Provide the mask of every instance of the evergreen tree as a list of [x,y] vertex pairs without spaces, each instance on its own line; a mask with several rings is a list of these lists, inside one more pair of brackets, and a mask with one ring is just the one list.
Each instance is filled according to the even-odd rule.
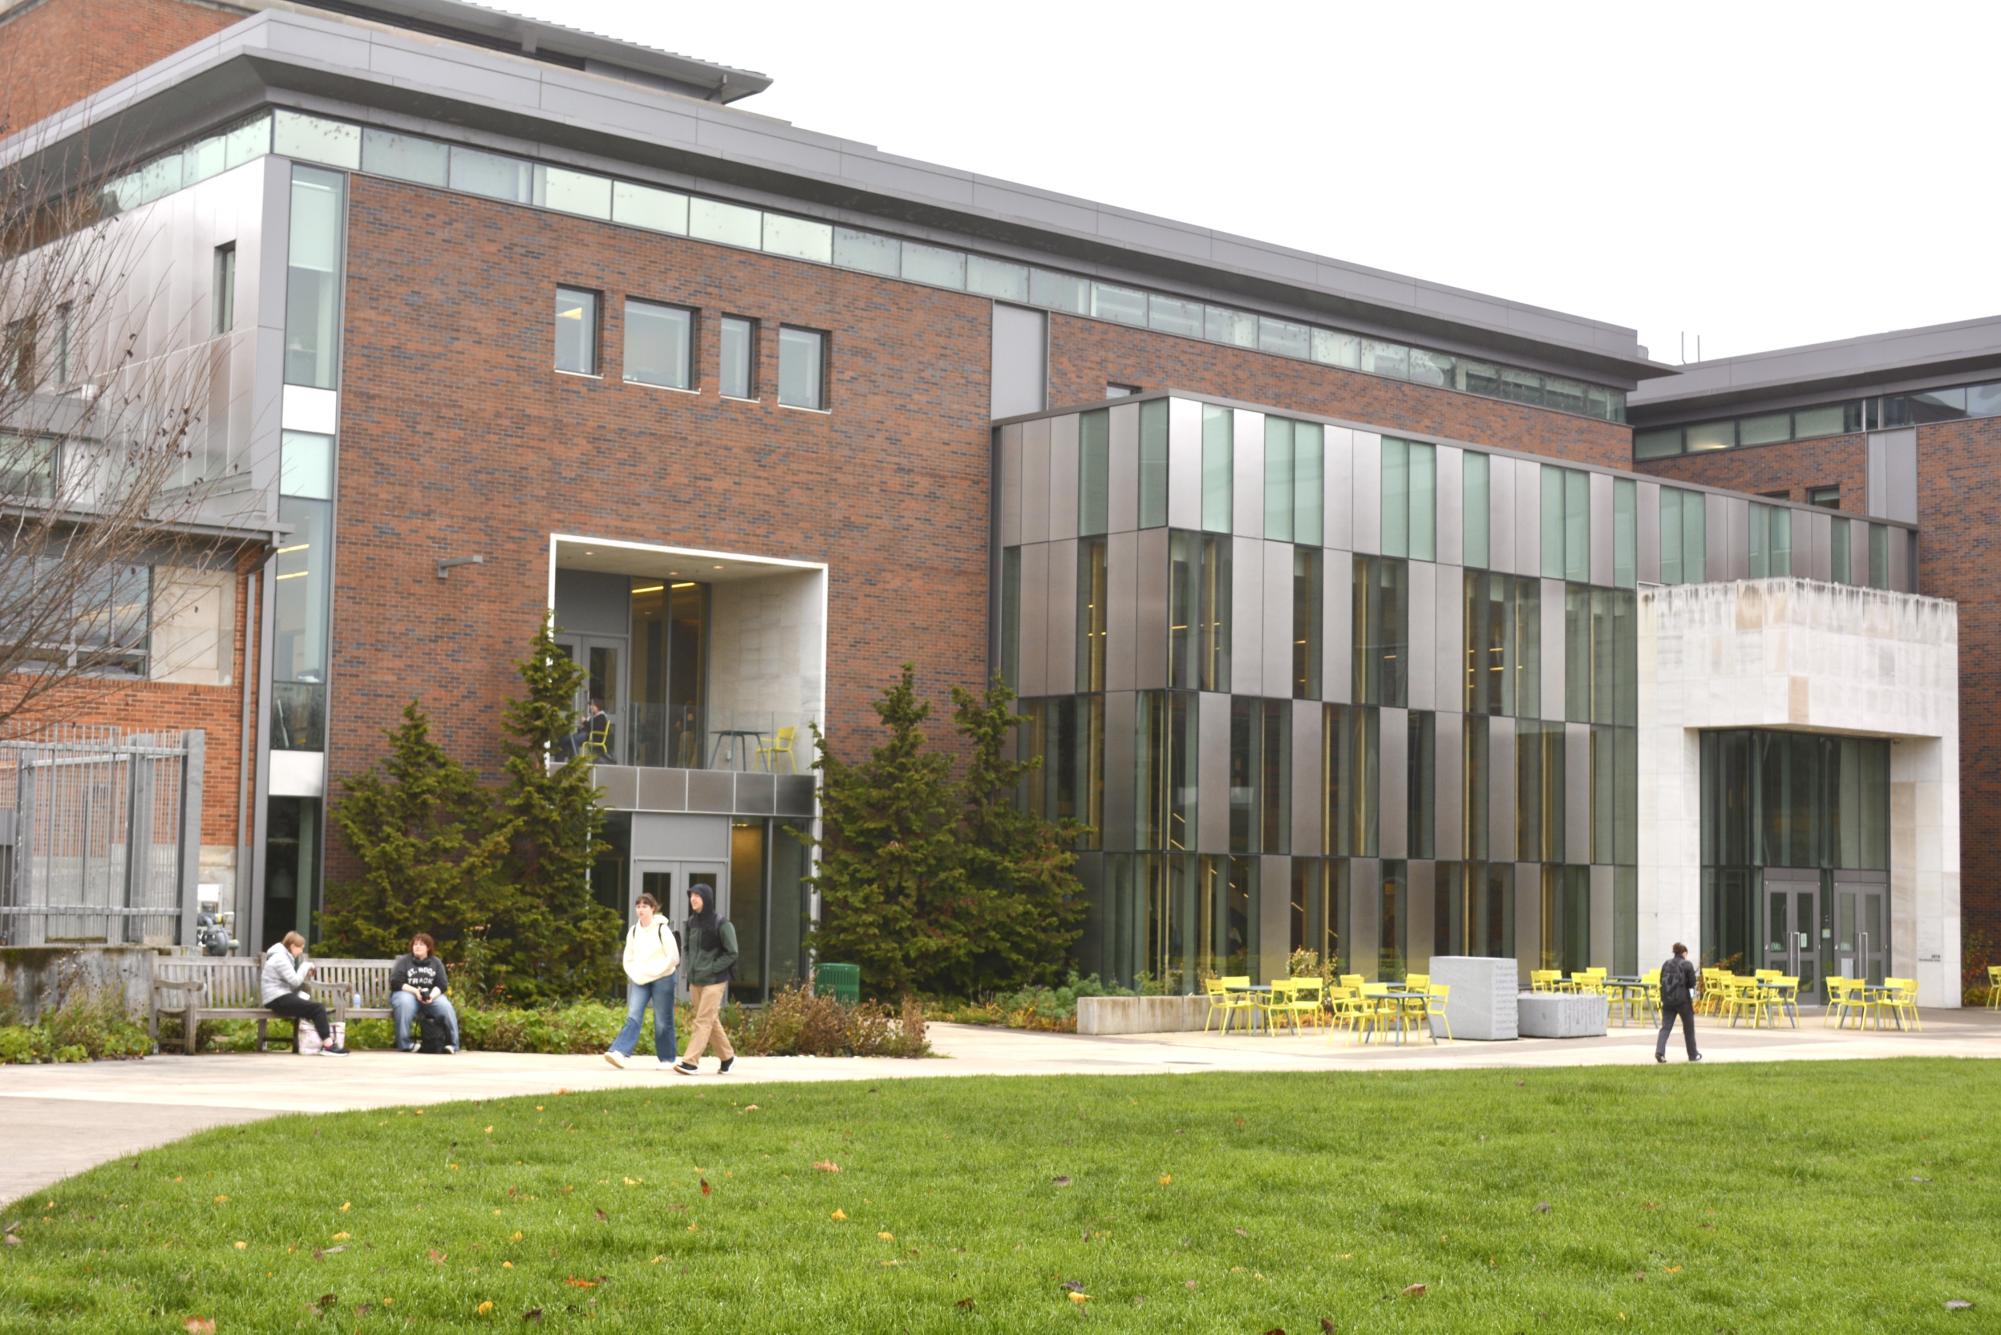
[[969,745],[969,761],[961,783],[961,848],[969,909],[964,922],[968,948],[948,990],[966,996],[1059,982],[1071,964],[1073,950],[1081,937],[1086,909],[1085,890],[1074,871],[1077,843],[1089,828],[1071,819],[1049,820],[1028,811],[1020,800],[1024,780],[1035,781],[1041,759],[1015,760],[1017,728],[1026,719],[1013,711],[1015,695],[996,675],[981,696],[958,686],[952,689],[955,725]]
[[507,912],[492,935],[496,951],[534,973],[532,987],[514,986],[516,997],[575,997],[607,991],[616,981],[621,915],[593,899],[589,877],[595,862],[610,847],[599,838],[605,821],[587,756],[575,755],[557,765],[550,762],[578,727],[574,704],[584,671],[556,646],[550,618],[545,617],[527,657],[517,665],[526,693],[506,706],[503,720],[512,739],[503,745],[506,780],[497,804],[512,833],[502,869],[508,883]]
[[864,992],[874,996],[897,996],[937,987],[960,967],[969,946],[962,924],[968,907],[948,759],[926,751],[921,725],[931,710],[915,693],[913,665],[905,664],[900,680],[873,705],[889,735],[865,762],[853,766],[839,761],[815,727],[816,768],[821,774],[822,831],[819,867],[810,881],[821,895],[821,919],[813,937],[819,959],[860,965]]
[[452,759],[430,736],[428,718],[414,699],[405,707],[403,724],[389,733],[391,751],[376,769],[344,781],[345,795],[331,814],[361,870],[357,878],[331,886],[320,920],[320,950],[330,955],[388,959],[403,952],[414,933],[427,931],[438,940],[443,957],[453,960],[467,935],[487,924],[501,889],[501,865],[513,827],[499,818],[473,770]]

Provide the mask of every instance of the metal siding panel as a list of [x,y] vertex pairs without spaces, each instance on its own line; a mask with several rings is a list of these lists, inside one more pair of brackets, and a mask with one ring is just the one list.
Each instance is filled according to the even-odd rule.
[[1137,591],[1135,638],[1135,686],[1139,689],[1161,689],[1167,685],[1168,563],[1167,559],[1168,529],[1149,529],[1138,534],[1136,543]]
[[1435,940],[1435,887],[1436,865],[1432,860],[1422,859],[1410,862],[1407,869],[1407,892],[1406,913],[1408,946],[1405,956],[1406,971],[1428,973]]
[[1386,858],[1405,858],[1408,854],[1408,710],[1385,707],[1380,711],[1379,783],[1378,797],[1380,854]]
[[1203,692],[1198,694],[1197,816],[1197,851],[1204,853],[1227,853],[1229,846],[1229,799],[1230,697],[1224,694]]
[[1380,553],[1381,509],[1381,437],[1377,434],[1357,431],[1353,433],[1352,549],[1358,553],[1371,554]]
[[1890,528],[1888,536],[1888,586],[1892,591],[1910,592],[1912,587],[1910,575],[1910,543],[1907,531],[1899,528]]
[[1201,530],[1201,406],[1198,402],[1177,398],[1169,401],[1169,484],[1168,513],[1170,527],[1191,530]]
[[1296,855],[1317,853],[1322,846],[1322,751],[1323,745],[1322,706],[1318,701],[1292,702],[1292,721],[1291,848]]
[[1436,708],[1436,618],[1438,566],[1429,562],[1413,561],[1408,566],[1409,574],[1407,705],[1410,709],[1431,710]]
[[1325,474],[1323,488],[1323,537],[1327,547],[1353,550],[1353,432],[1347,428],[1328,426],[1324,432],[1325,454]]
[[1463,778],[1464,714],[1439,712],[1435,717],[1434,792],[1435,823],[1433,848],[1442,859],[1457,861],[1464,857],[1464,838],[1461,805]]
[[1564,719],[1567,685],[1565,581],[1544,579],[1540,583],[1540,662],[1541,696],[1538,715],[1547,721]]
[[1230,686],[1235,694],[1257,695],[1262,685],[1263,637],[1263,595],[1264,571],[1261,542],[1251,538],[1232,538],[1231,569],[1232,585]]
[[1047,661],[1044,680],[1046,693],[1054,695],[1073,694],[1076,688],[1077,573],[1078,543],[1075,539],[1049,544],[1048,606],[1049,616],[1046,629]]
[[1292,590],[1293,546],[1287,542],[1263,542],[1263,666],[1261,695],[1273,698],[1289,698],[1292,694],[1293,607]]
[[[1435,708],[1442,713],[1464,711],[1465,664],[1463,608],[1465,571],[1461,566],[1437,566],[1434,621],[1435,631],[1434,652]],[[1417,665],[1422,670],[1421,659]]]
[[1540,968],[1541,922],[1540,868],[1535,864],[1513,863],[1515,879],[1515,932],[1519,986],[1526,986],[1530,969]]
[[1352,699],[1352,645],[1353,555],[1345,550],[1327,549],[1323,555],[1323,699],[1345,703]]
[[1022,423],[1022,457],[1021,540],[1025,543],[1047,542],[1049,536],[1050,446],[1050,426],[1047,418]]
[[1131,530],[1109,534],[1107,545],[1106,690],[1130,690],[1137,687],[1137,657],[1135,641],[1139,598],[1137,560],[1140,534]]
[[1110,411],[1109,488],[1109,530],[1116,533],[1136,529],[1138,522],[1138,438],[1139,404],[1115,404]]
[[1349,962],[1349,971],[1362,974],[1365,979],[1375,980],[1379,969],[1381,861],[1374,858],[1350,859],[1350,932],[1353,942]]
[[1110,851],[1125,851],[1134,847],[1135,783],[1136,693],[1129,691],[1110,691],[1105,697],[1104,825],[1101,846]]
[[1493,862],[1514,860],[1517,851],[1515,790],[1517,781],[1515,719],[1497,715],[1488,719],[1488,757],[1489,805],[1488,809],[1489,857]]
[[1888,440],[1885,454],[1890,504],[1888,518],[1915,524],[1917,520],[1917,450],[1916,429],[1912,428],[1892,433]]
[[1258,928],[1257,978],[1269,978],[1286,976],[1290,944],[1290,859],[1282,855],[1264,855],[1259,860],[1259,874],[1254,907]]
[[1043,542],[1022,546],[1021,554],[1018,668],[1020,678],[1020,694],[1025,697],[1047,695],[1047,647],[1049,546]]
[[1515,491],[1516,465],[1515,460],[1493,454],[1490,458],[1489,494],[1489,569],[1510,573],[1514,568]]
[[1660,543],[1659,510],[1660,484],[1643,481],[1638,483],[1636,490],[1636,570],[1638,582],[1644,584],[1660,582]]
[[1462,493],[1463,469],[1463,451],[1457,447],[1441,445],[1436,448],[1436,556],[1440,565],[1459,565],[1463,560],[1464,521]]
[[1542,483],[1540,466],[1517,460],[1515,467],[1515,499],[1516,505],[1513,573],[1525,576],[1540,576],[1542,563],[1541,542],[1541,519]]
[[1001,427],[999,446],[1000,482],[997,522],[998,543],[1001,547],[1018,546],[1021,541],[1021,516],[1023,487],[1022,464],[1022,429],[1020,423]]
[[[1749,578],[1748,552],[1749,500],[1726,497],[1723,502],[1728,536],[1727,578],[1736,580]],[[1716,577],[1713,568],[1708,573],[1712,581]]]
[[1588,514],[1589,518],[1589,563],[1590,583],[1599,586],[1611,586],[1613,582],[1613,480],[1610,475],[1593,472],[1589,474]]
[[1810,537],[1809,565],[1805,573],[1810,578],[1825,582],[1831,579],[1831,516],[1827,514],[1807,514]]
[[1565,862],[1580,865],[1590,863],[1591,827],[1591,725],[1584,723],[1567,723],[1565,734],[1564,804],[1565,808]]
[[1867,520],[1850,519],[1850,583],[1860,587],[1867,587],[1869,580],[1869,528]]
[[1883,434],[1870,434],[1866,442],[1866,513],[1872,517],[1883,518],[1889,514],[1887,443]]
[[1232,532],[1239,537],[1262,538],[1265,501],[1264,453],[1264,413],[1238,409],[1233,414],[1233,425]]
[[1052,541],[1078,537],[1079,414],[1067,414],[1050,420],[1049,495],[1049,536]]
[[1047,315],[1041,311],[998,303],[993,306],[990,342],[990,416],[997,418],[1044,410],[1047,405],[1047,372],[1048,358]]
[[1590,875],[1590,958],[1595,961],[1604,961],[1609,965],[1613,955],[1614,927],[1613,893],[1614,889],[1614,868],[1608,865],[1593,865]]

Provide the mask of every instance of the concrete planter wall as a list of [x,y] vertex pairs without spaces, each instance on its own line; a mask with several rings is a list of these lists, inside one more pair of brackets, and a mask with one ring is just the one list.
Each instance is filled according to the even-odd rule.
[[1077,1032],[1084,1035],[1108,1035],[1195,1031],[1201,1029],[1208,1010],[1207,998],[1199,996],[1141,996],[1137,997],[1087,997],[1078,999]]
[[154,963],[160,952],[150,947],[86,945],[65,947],[47,946],[0,947],[0,990],[9,991],[23,1021],[31,1023],[59,1002],[65,987],[82,986],[93,990],[111,986],[123,992],[127,1014],[138,1018],[150,1015]]

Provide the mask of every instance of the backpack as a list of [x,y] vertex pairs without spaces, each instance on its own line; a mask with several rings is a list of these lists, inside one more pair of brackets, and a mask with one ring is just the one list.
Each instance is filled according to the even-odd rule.
[[451,1029],[442,1016],[425,1013],[419,1016],[420,1032],[420,1052],[426,1054],[443,1054],[451,1042]]
[[1690,1000],[1691,992],[1683,957],[1676,957],[1663,965],[1661,973],[1661,999],[1663,1007],[1677,1007]]

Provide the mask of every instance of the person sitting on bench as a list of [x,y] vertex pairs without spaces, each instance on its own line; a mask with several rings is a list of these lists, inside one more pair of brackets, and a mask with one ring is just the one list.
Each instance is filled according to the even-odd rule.
[[398,1051],[416,1051],[419,1045],[411,1043],[412,1022],[419,1014],[443,1020],[450,1037],[443,1048],[446,1054],[455,1053],[459,1044],[459,1030],[455,1009],[447,996],[448,982],[445,964],[436,956],[434,939],[427,933],[419,932],[411,939],[409,952],[397,958],[391,968],[389,1003],[395,1027],[395,1045]]
[[261,975],[262,1005],[280,1017],[311,1023],[319,1038],[321,1055],[346,1056],[346,1048],[331,1043],[331,1030],[326,1007],[311,998],[306,983],[314,966],[304,959],[305,939],[294,930],[267,951]]

